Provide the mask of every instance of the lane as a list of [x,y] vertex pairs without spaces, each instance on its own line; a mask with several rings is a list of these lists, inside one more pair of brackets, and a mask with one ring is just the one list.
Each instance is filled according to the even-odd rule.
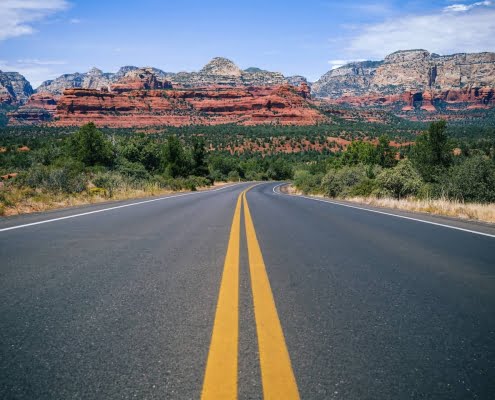
[[299,399],[299,394],[283,332],[274,300],[263,257],[259,244],[246,197],[246,191],[243,195],[244,216],[247,242],[248,255],[254,310],[257,332],[261,373],[264,399],[278,399],[295,400]]
[[463,399],[492,399],[495,393],[495,268],[494,262],[495,242],[493,238],[336,205],[274,194],[274,183],[257,187],[248,192],[247,197],[299,388],[302,398],[385,399],[408,398]]
[[0,233],[0,399],[99,398],[163,398],[178,399],[199,398],[213,323],[216,303],[230,226],[238,194],[249,185],[245,184],[212,193],[204,193],[69,219]]

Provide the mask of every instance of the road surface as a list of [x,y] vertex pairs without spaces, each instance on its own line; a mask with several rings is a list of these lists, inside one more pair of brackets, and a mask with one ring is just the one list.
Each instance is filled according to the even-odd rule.
[[495,399],[495,230],[491,226],[402,213],[397,216],[277,193],[276,183],[250,184],[246,183],[215,190],[142,201],[132,201],[84,207],[0,220],[0,399],[262,399]]

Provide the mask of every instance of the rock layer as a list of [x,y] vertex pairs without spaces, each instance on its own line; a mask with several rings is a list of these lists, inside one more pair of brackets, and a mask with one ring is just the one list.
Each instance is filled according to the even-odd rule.
[[351,63],[330,71],[324,75],[312,86],[313,94],[319,97],[338,98],[344,96],[358,96],[374,94],[385,95],[395,95],[407,92],[423,92],[427,91],[442,92],[453,90],[461,90],[474,88],[495,87],[495,53],[477,53],[469,54],[465,53],[443,56],[432,54],[424,50],[409,50],[396,52],[389,55],[382,61],[370,61]]
[[132,81],[131,86],[122,91],[124,83],[120,83],[116,91],[85,89],[67,89],[59,100],[55,116],[54,125],[61,126],[81,125],[91,121],[100,126],[119,127],[139,127],[157,125],[171,125],[175,126],[195,124],[212,125],[230,123],[245,125],[266,124],[299,125],[310,125],[325,121],[325,117],[308,103],[309,89],[305,86],[295,88],[285,84],[269,87],[218,87],[170,89],[135,89]]
[[55,114],[57,106],[57,97],[47,93],[36,93],[30,97],[26,104],[20,106],[17,110],[7,114],[9,118],[9,125],[36,125],[50,122]]

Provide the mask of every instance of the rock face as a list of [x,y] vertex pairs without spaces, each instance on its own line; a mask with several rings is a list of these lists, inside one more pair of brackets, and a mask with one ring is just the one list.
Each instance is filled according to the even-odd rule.
[[[306,83],[296,88],[286,84],[270,86],[241,86],[233,87],[217,85],[198,88],[172,88],[171,83],[156,76],[151,69],[139,69],[128,72],[120,81],[103,90],[76,88],[66,89],[58,102],[53,123],[57,126],[72,126],[93,122],[100,126],[119,127],[138,127],[164,125],[176,126],[194,124],[212,125],[230,123],[246,125],[265,124],[300,125],[310,125],[325,121],[326,117],[308,103],[310,92]],[[237,73],[232,69],[222,69],[222,73]]]
[[[86,73],[81,73],[65,74],[53,80],[49,80],[42,83],[36,90],[37,93],[47,93],[56,96],[62,95],[65,89],[73,88],[96,89],[100,89],[105,88],[109,89],[112,84],[118,81],[131,72],[139,69],[138,67],[132,66],[125,66],[120,68],[117,73],[106,73],[96,68],[93,68]],[[150,68],[157,77],[165,77],[170,74],[155,68]]]
[[230,60],[222,57],[215,57],[198,72],[180,72],[168,77],[173,84],[188,88],[209,86],[214,85],[229,86],[233,87],[238,86],[254,86],[277,85],[287,83],[286,79],[281,73],[266,71],[258,68],[252,67],[243,71]]
[[28,81],[20,74],[16,72],[4,72],[0,71],[0,104],[2,103],[14,105],[21,104],[25,103],[31,94],[33,94],[33,89]]
[[[242,70],[230,60],[222,57],[215,57],[198,72],[181,72],[175,73],[165,72],[159,69],[150,67],[145,68],[161,79],[169,80],[173,85],[188,88],[196,88],[215,85],[235,87],[240,86],[256,86],[277,85],[288,83],[298,87],[300,83],[308,83],[304,77],[298,76],[285,78],[281,73],[272,72],[253,67]],[[115,73],[107,73],[95,68],[86,73],[65,74],[53,80],[45,81],[35,90],[39,93],[49,93],[56,96],[62,95],[63,90],[73,88],[96,89],[108,88],[119,81],[130,72],[142,69],[134,66],[123,66]]]
[[469,54],[465,53],[443,56],[432,54],[424,50],[397,51],[389,55],[382,61],[370,61],[351,63],[330,71],[321,77],[312,87],[313,94],[318,97],[338,98],[344,96],[358,96],[374,94],[387,95],[395,95],[407,92],[417,92],[422,93],[428,91],[441,92],[471,88],[495,87],[495,53],[477,53]]
[[48,93],[36,93],[31,96],[27,102],[27,103],[21,106],[15,111],[8,114],[9,120],[9,125],[37,125],[37,124],[50,122],[55,114],[57,106],[57,98]]

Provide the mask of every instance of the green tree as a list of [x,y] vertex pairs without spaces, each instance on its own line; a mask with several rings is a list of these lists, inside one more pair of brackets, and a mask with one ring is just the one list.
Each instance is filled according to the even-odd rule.
[[379,141],[376,148],[376,160],[378,164],[384,168],[391,168],[397,164],[396,158],[396,150],[390,146],[390,140],[387,135],[383,135],[379,137]]
[[192,143],[192,165],[193,175],[198,176],[207,176],[209,172],[208,167],[206,161],[206,152],[204,139],[195,137]]
[[344,165],[351,165],[364,164],[369,165],[374,164],[378,162],[377,157],[378,154],[374,145],[370,143],[362,141],[354,141],[349,144],[346,150],[342,155],[342,160],[341,160]]
[[102,132],[97,129],[94,123],[88,123],[82,127],[69,138],[69,147],[71,156],[82,163],[86,166],[105,165],[111,165],[113,153],[111,143],[105,137]]
[[189,175],[190,167],[184,148],[182,144],[179,139],[175,136],[169,136],[163,148],[162,153],[162,166],[163,170],[167,176],[174,178],[179,177],[186,177]]
[[448,139],[446,132],[446,121],[434,122],[430,124],[428,131],[418,137],[411,153],[411,160],[417,170],[426,182],[437,182],[447,168],[451,165],[452,159],[452,146]]

